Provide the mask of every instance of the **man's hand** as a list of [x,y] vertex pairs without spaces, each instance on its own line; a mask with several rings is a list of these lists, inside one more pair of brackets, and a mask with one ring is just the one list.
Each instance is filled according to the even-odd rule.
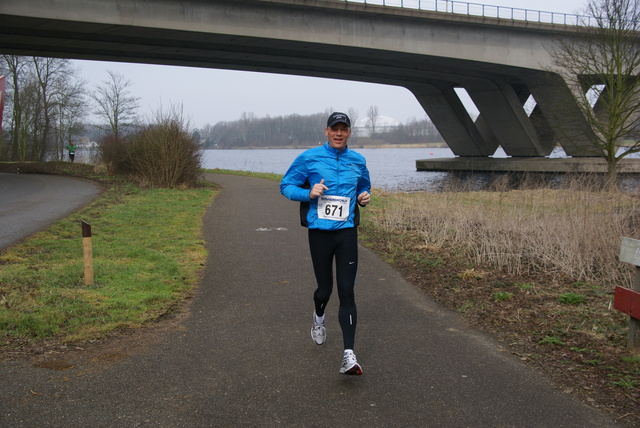
[[311,188],[309,196],[311,200],[315,199],[316,197],[321,196],[323,195],[324,191],[328,190],[328,186],[324,185],[325,180],[323,178],[320,183],[317,183]]
[[370,203],[370,194],[366,191],[365,191],[358,195],[357,200],[358,204],[362,206],[365,206]]

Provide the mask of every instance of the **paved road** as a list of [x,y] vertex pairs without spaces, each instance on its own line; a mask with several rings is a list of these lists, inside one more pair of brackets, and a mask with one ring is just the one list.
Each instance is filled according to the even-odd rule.
[[132,347],[109,348],[102,353],[85,351],[43,355],[37,367],[23,360],[0,362],[0,427],[195,427],[232,426],[266,427],[283,426],[320,427],[344,426],[363,427],[617,427],[612,420],[553,389],[541,375],[521,363],[492,340],[465,327],[459,320],[412,288],[399,274],[366,249],[361,249],[361,264],[356,292],[360,312],[356,348],[365,375],[353,378],[338,374],[342,352],[335,295],[328,308],[328,340],[322,347],[313,344],[310,334],[313,283],[305,230],[298,225],[298,205],[279,196],[276,183],[254,178],[208,175],[209,179],[221,184],[224,188],[204,217],[205,237],[210,253],[200,287],[189,306],[190,314],[176,326],[140,334]]
[[99,187],[93,182],[73,178],[50,175],[18,174],[0,173],[0,249],[5,248],[26,237],[42,229],[55,221],[68,215],[95,198],[99,191]]

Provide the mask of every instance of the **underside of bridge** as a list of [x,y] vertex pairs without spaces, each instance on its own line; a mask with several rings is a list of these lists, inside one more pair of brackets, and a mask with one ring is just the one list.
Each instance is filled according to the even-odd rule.
[[[503,24],[498,20],[466,18],[463,22],[446,14],[381,7],[331,0],[236,0],[230,1],[202,0],[133,2],[126,0],[3,0],[0,4],[0,53],[254,71],[343,79],[404,86],[414,94],[453,152],[460,157],[491,157],[500,145],[510,157],[547,157],[558,143],[571,156],[593,156],[586,148],[591,134],[566,83],[560,76],[543,70],[540,50],[557,36],[557,29],[541,24],[517,28]],[[456,92],[457,88],[464,88],[481,114],[472,119]],[[527,111],[524,104],[533,106]]]

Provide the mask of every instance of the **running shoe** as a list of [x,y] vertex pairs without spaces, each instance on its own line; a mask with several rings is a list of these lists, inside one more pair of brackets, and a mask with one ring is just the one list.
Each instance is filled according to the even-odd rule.
[[319,345],[323,344],[326,339],[326,330],[323,323],[317,323],[315,319],[315,314],[314,312],[313,320],[313,324],[311,330],[311,336],[315,343]]
[[344,357],[343,355],[342,365],[340,369],[340,374],[353,375],[362,375],[363,372],[362,369],[358,363],[355,354],[352,352],[345,352]]

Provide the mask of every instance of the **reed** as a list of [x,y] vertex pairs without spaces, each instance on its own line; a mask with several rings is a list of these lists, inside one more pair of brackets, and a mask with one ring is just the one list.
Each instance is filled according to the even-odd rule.
[[520,275],[540,271],[554,275],[566,275],[576,280],[593,282],[607,286],[622,285],[631,286],[633,269],[617,260],[622,237],[640,238],[640,208],[636,194],[604,191],[588,177],[566,181],[561,188],[553,189],[546,187],[511,190],[504,188],[493,191],[467,191],[450,188],[440,193],[402,193],[384,194],[377,209],[369,210],[367,218],[385,231],[392,234],[406,233],[419,238],[427,247],[453,247],[463,252],[474,264],[494,267],[511,274]]

